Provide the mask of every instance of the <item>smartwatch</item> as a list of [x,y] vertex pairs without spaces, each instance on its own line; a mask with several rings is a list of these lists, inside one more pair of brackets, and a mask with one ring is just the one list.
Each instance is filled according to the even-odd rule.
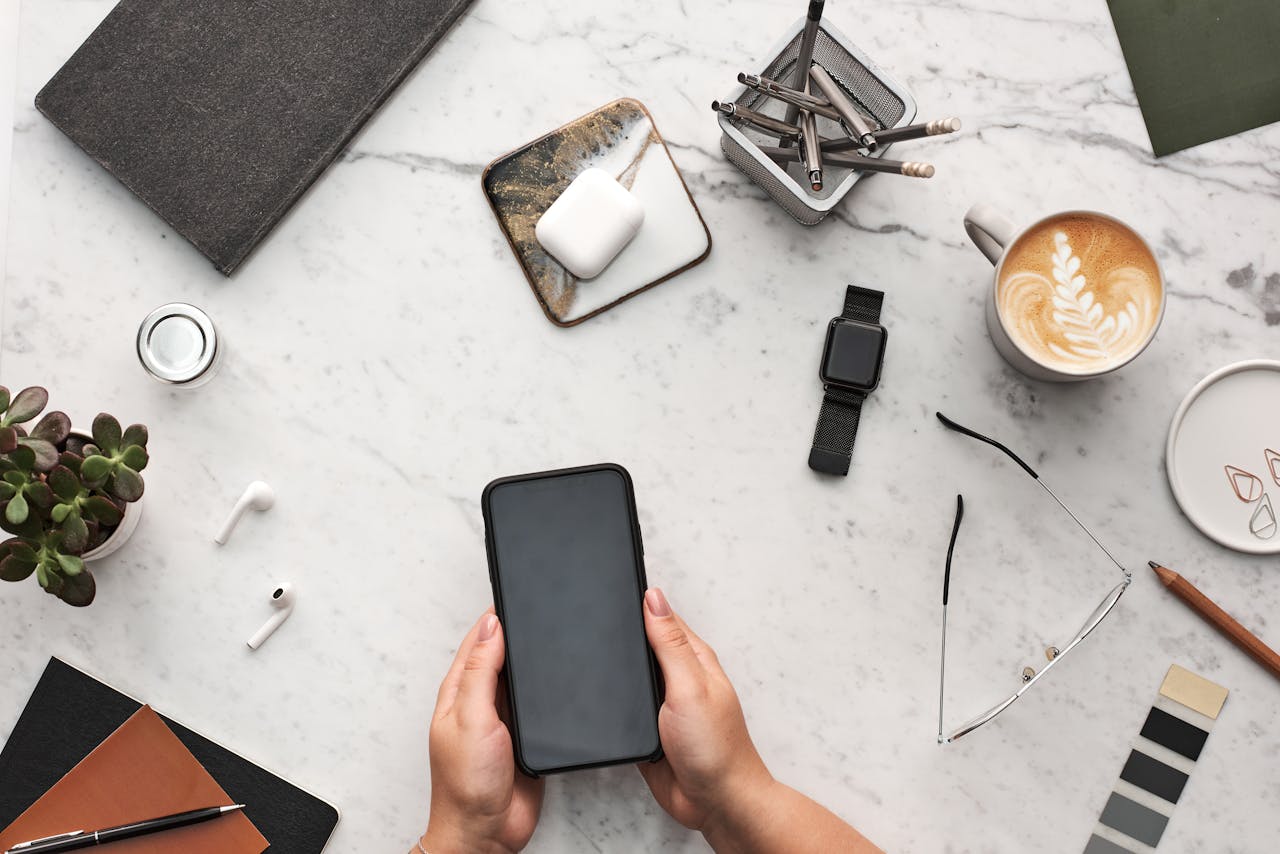
[[848,473],[862,405],[867,396],[879,384],[888,332],[879,322],[884,293],[851,285],[847,287],[843,313],[829,323],[819,371],[820,378],[824,385],[824,395],[809,457],[809,467],[818,472],[842,476]]

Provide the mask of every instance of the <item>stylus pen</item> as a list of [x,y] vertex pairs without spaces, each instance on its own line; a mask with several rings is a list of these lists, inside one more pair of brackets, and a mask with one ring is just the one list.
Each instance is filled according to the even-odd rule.
[[[823,161],[826,166],[840,166],[861,171],[871,171],[902,175],[910,177],[929,178],[935,174],[935,168],[929,163],[895,161],[884,158],[873,158],[841,152],[832,152],[824,155]],[[760,151],[775,161],[783,164],[800,160],[799,152],[778,147],[761,146]]]
[[789,104],[808,110],[837,122],[841,121],[841,116],[828,102],[816,98],[804,92],[793,90],[767,78],[739,73],[738,78],[739,82],[751,89]]
[[[824,0],[810,0],[798,52],[795,74],[792,83],[794,89],[803,90],[806,84],[820,21],[823,13]],[[784,120],[789,124],[795,123],[799,112],[799,107],[793,104],[788,107]]]
[[839,114],[851,137],[859,139],[870,152],[877,148],[877,139],[873,134],[874,128],[825,69],[815,64],[810,67],[809,72],[812,81]]
[[762,130],[766,130],[784,139],[797,139],[800,133],[800,128],[788,124],[781,120],[755,111],[732,102],[727,103],[716,100],[712,104],[712,108],[717,111],[726,115],[737,118]]
[[79,849],[136,837],[202,822],[244,809],[246,805],[238,804],[228,806],[204,808],[96,831],[77,830],[18,844],[9,849],[5,854],[48,854]]

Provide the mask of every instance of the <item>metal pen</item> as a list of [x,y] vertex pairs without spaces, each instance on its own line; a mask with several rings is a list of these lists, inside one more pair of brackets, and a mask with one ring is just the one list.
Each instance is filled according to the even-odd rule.
[[868,151],[874,151],[878,145],[873,126],[866,120],[858,109],[827,71],[819,65],[814,64],[809,69],[809,75],[812,81],[825,96],[832,106],[839,114],[851,136],[857,138]]
[[[810,0],[807,11],[806,20],[798,50],[796,70],[792,81],[793,89],[805,90],[820,21],[823,13],[824,0]],[[794,104],[788,107],[785,117],[786,123],[795,123],[800,108]]]
[[79,849],[131,838],[215,819],[232,812],[238,812],[246,807],[242,804],[205,808],[96,831],[78,830],[21,843],[10,848],[5,854],[48,854]]
[[823,189],[822,157],[819,145],[815,114],[808,110],[800,110],[802,156],[811,188],[815,193]]
[[727,103],[716,100],[712,104],[712,109],[725,115],[740,119],[748,124],[777,135],[784,140],[796,140],[800,134],[800,128],[773,117],[755,111],[732,102]]
[[749,88],[802,109],[808,110],[837,122],[841,121],[841,116],[829,103],[806,92],[792,89],[763,76],[739,73],[738,81]]
[[[870,171],[904,175],[909,177],[930,178],[935,174],[935,167],[929,163],[896,161],[883,158],[874,158],[842,152],[829,152],[824,157],[825,164],[829,166],[839,166],[860,171]],[[767,156],[779,163],[797,162],[801,159],[800,153],[794,150],[777,147],[762,146],[760,150]]]

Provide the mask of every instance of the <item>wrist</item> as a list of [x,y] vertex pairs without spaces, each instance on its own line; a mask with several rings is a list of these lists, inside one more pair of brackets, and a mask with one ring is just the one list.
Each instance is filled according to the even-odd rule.
[[433,814],[429,821],[427,831],[419,838],[419,845],[429,854],[487,854],[514,854],[514,850],[508,848],[482,829],[471,826],[469,822],[453,821]]
[[716,851],[735,851],[747,849],[749,840],[754,836],[752,829],[768,816],[777,799],[777,793],[781,786],[762,763],[757,766],[748,772],[732,775],[730,784],[717,800],[717,806],[709,812],[701,830],[708,843]]

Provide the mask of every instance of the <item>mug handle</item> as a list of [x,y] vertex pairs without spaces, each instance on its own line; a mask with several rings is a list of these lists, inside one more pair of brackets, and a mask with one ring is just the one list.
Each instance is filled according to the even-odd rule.
[[972,206],[964,216],[963,222],[968,235],[977,248],[982,252],[993,265],[998,264],[1006,247],[1010,244],[1018,231],[1013,223],[988,204],[979,203]]

